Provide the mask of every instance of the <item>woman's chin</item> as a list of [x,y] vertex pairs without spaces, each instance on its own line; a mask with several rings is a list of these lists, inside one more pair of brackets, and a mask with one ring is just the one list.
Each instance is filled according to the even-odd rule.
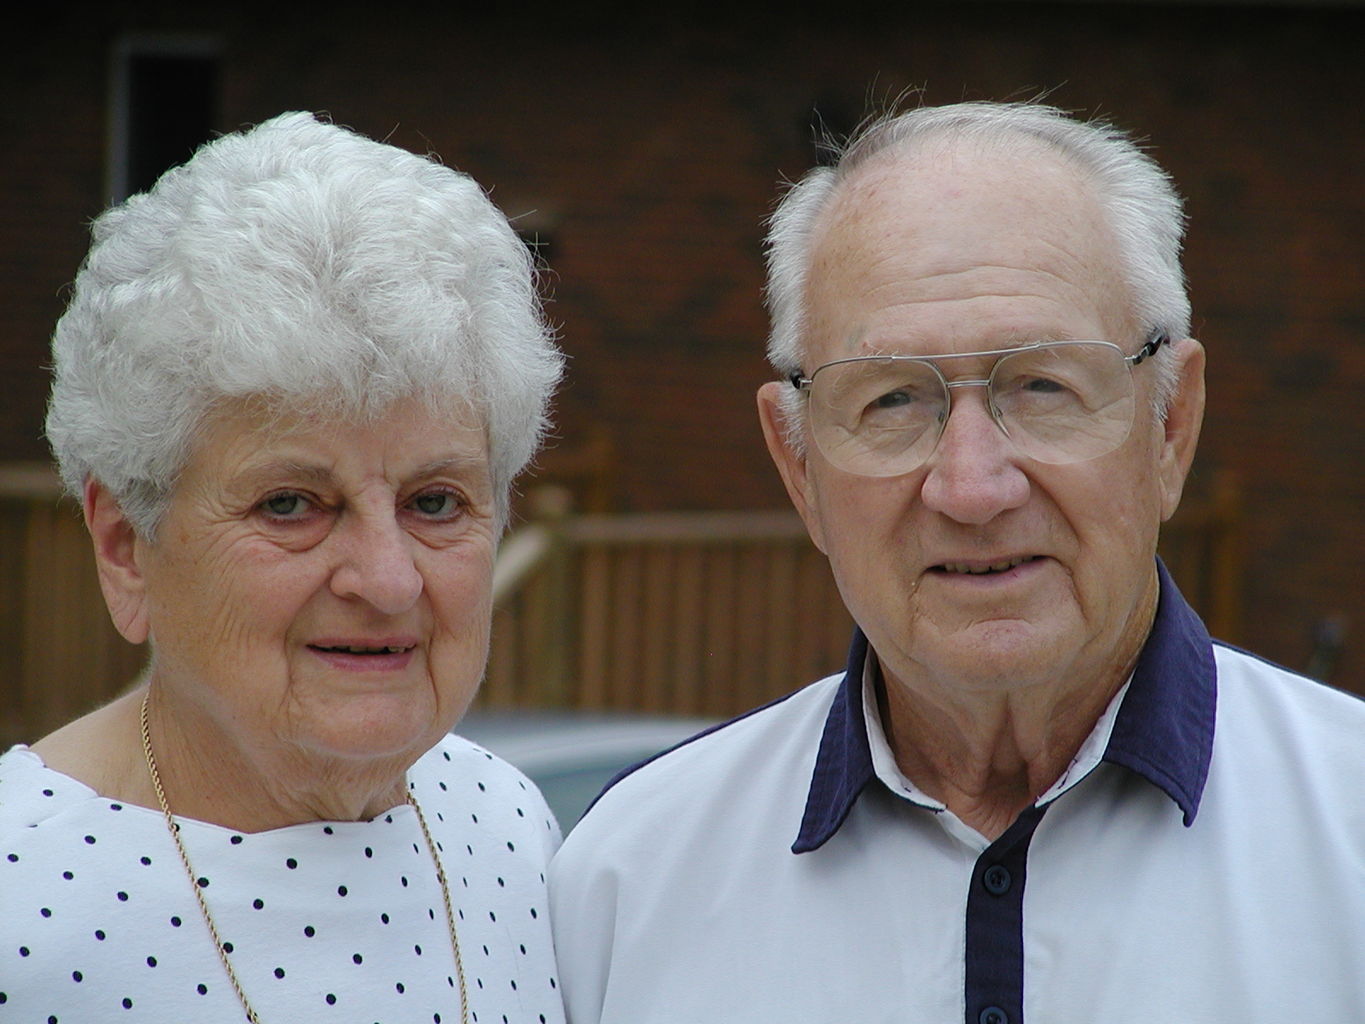
[[306,722],[296,722],[295,744],[320,756],[347,761],[386,761],[406,756],[409,760],[404,769],[436,742],[451,726],[442,721],[432,703],[408,698],[400,699],[350,701],[321,713],[311,714]]

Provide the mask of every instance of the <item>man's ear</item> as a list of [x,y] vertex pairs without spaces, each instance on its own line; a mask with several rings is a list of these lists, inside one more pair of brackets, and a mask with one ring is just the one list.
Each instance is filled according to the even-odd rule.
[[130,643],[139,644],[147,640],[149,634],[145,580],[141,560],[145,547],[110,491],[95,479],[88,479],[85,485],[83,497],[84,518],[92,539],[100,586],[115,627]]
[[756,394],[759,416],[766,444],[794,506],[804,521],[812,541],[824,553],[826,549],[816,505],[812,481],[807,471],[806,456],[795,451],[789,442],[787,425],[781,401],[783,383],[771,380],[762,386]]
[[1205,351],[1193,338],[1187,338],[1173,345],[1172,355],[1178,360],[1177,387],[1166,416],[1158,469],[1162,490],[1162,519],[1167,521],[1174,513],[1179,504],[1184,484],[1195,454],[1205,409]]

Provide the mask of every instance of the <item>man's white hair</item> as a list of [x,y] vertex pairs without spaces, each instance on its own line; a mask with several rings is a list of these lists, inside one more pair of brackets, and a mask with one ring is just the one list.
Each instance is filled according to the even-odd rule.
[[[833,165],[814,168],[785,192],[768,224],[766,301],[772,318],[767,350],[769,361],[784,380],[799,369],[809,372],[816,367],[804,366],[808,313],[806,303],[813,239],[820,220],[842,183],[873,158],[892,151],[910,153],[931,138],[935,143],[959,141],[1008,149],[1021,140],[1035,140],[1049,146],[1076,167],[1092,187],[1117,243],[1119,267],[1130,298],[1132,319],[1149,331],[1161,330],[1177,341],[1189,333],[1190,308],[1180,256],[1185,224],[1182,202],[1167,173],[1124,132],[1104,122],[1081,122],[1053,107],[1035,103],[970,102],[890,114],[871,122],[837,153]],[[1154,359],[1157,383],[1153,404],[1163,418],[1176,388],[1176,365],[1164,347]],[[802,450],[804,405],[796,389],[785,389],[783,409],[789,440]]]
[[296,112],[202,146],[186,164],[166,173],[153,188],[103,213],[92,227],[93,243],[53,337],[54,380],[45,426],[65,485],[78,500],[88,477],[107,486],[140,534],[152,537],[207,414],[223,400],[257,398],[284,411],[375,418],[402,398],[417,397],[436,410],[470,404],[486,425],[499,519],[505,523],[511,482],[532,457],[546,429],[550,395],[562,372],[563,357],[543,316],[531,254],[473,179],[430,160]]

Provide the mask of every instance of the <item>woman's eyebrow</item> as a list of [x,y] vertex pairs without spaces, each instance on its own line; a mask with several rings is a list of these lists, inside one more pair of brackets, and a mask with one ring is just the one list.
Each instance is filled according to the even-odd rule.
[[[247,487],[260,486],[272,481],[293,484],[320,486],[333,484],[336,478],[332,469],[323,464],[302,462],[286,458],[270,458],[257,463],[248,465],[235,475],[236,482]],[[420,479],[443,475],[459,475],[484,466],[484,460],[479,456],[471,454],[437,458],[418,466],[403,476],[407,480]]]
[[415,469],[411,475],[415,477],[423,477],[439,475],[446,473],[458,474],[473,468],[477,469],[486,464],[482,457],[473,455],[466,456],[460,455],[454,455],[447,458],[437,459],[421,465]]
[[292,483],[298,483],[319,485],[331,482],[334,478],[332,471],[323,465],[304,463],[289,459],[272,458],[253,464],[249,464],[234,476],[238,484],[255,485],[278,479]]

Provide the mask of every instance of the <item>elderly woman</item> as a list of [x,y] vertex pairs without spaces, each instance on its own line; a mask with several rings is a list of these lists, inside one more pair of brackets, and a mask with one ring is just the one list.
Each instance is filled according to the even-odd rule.
[[470,177],[296,113],[208,144],[149,191],[104,214],[54,339],[55,377],[47,428],[66,486],[81,499],[112,621],[129,641],[151,643],[146,684],[33,744],[0,757],[0,1020],[45,1021],[554,1021],[562,1018],[545,908],[543,868],[560,835],[539,793],[513,769],[449,733],[479,686],[489,643],[491,571],[512,481],[536,449],[562,360],[542,319],[527,251]]

